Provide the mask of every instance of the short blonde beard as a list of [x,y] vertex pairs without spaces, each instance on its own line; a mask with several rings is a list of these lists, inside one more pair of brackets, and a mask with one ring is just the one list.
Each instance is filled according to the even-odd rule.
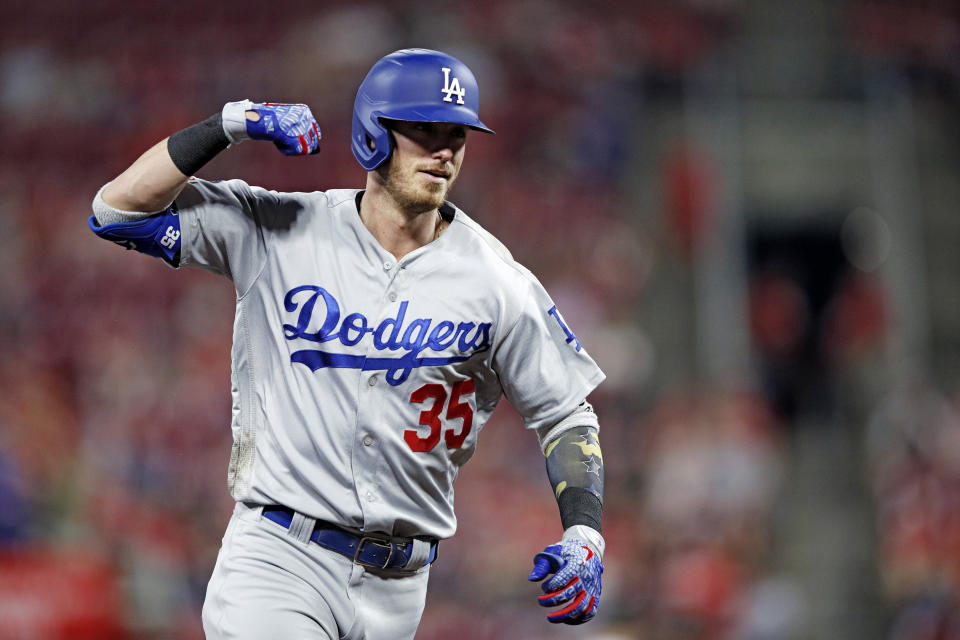
[[392,156],[375,170],[381,183],[385,190],[403,211],[413,215],[437,209],[444,204],[446,196],[453,184],[453,180],[447,181],[447,186],[428,184],[428,195],[423,195],[420,190],[410,185],[411,178],[401,177],[400,170],[395,168]]

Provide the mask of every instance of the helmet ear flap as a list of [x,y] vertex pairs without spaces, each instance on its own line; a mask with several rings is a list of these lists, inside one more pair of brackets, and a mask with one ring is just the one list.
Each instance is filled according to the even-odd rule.
[[351,147],[356,159],[365,170],[372,171],[382,164],[389,156],[391,152],[389,133],[385,127],[380,123],[377,116],[373,115],[368,123],[361,121],[360,117],[355,112],[353,120],[352,140]]

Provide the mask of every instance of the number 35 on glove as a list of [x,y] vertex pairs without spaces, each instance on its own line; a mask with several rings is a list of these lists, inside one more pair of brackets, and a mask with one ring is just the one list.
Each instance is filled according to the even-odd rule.
[[534,568],[527,579],[531,581],[541,581],[550,574],[554,574],[540,586],[545,593],[537,598],[540,606],[549,607],[560,606],[560,609],[548,613],[547,618],[551,623],[581,624],[592,619],[597,613],[601,592],[601,577],[603,566],[600,559],[594,551],[577,539],[569,539],[547,547],[534,557]]

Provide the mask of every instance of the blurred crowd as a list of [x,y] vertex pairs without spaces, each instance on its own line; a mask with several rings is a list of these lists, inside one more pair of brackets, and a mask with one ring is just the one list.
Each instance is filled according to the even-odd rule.
[[[230,444],[229,352],[234,301],[230,284],[202,271],[183,273],[96,239],[85,227],[94,193],[153,143],[237,99],[307,102],[324,130],[321,154],[307,159],[287,159],[252,142],[229,150],[199,172],[205,178],[236,177],[280,191],[360,186],[364,177],[349,152],[350,115],[355,89],[374,59],[412,44],[445,50],[468,62],[481,82],[481,117],[497,131],[496,138],[472,137],[453,200],[501,239],[541,280],[609,379],[591,398],[600,417],[606,476],[604,533],[608,546],[601,615],[589,628],[552,628],[535,602],[537,587],[525,581],[533,554],[562,533],[536,440],[504,400],[457,483],[458,535],[441,545],[419,638],[473,640],[559,637],[764,640],[804,638],[808,598],[798,582],[774,566],[775,516],[790,453],[792,410],[784,410],[798,351],[808,347],[802,290],[766,272],[751,282],[751,317],[761,382],[715,387],[657,383],[656,362],[672,355],[658,350],[636,318],[659,255],[684,252],[663,230],[642,223],[631,195],[636,115],[658,90],[673,98],[675,79],[723,45],[735,27],[739,3],[731,1],[598,4],[540,0],[446,4],[287,1],[282,11],[247,0],[211,7],[172,3],[55,0],[5,7],[0,46],[0,301],[0,638],[200,638],[199,610],[232,504],[225,485]],[[910,386],[875,407],[864,446],[865,472],[877,510],[878,571],[896,640],[960,638],[955,604],[960,566],[960,420],[955,403]],[[801,376],[858,363],[883,340],[883,302],[871,280],[847,279],[829,301],[817,345],[837,358],[802,363]],[[896,55],[902,45],[922,68],[919,35],[905,41],[889,23],[854,5],[850,30],[869,55]]]
[[957,397],[943,394],[921,376],[902,381],[875,410],[866,433],[867,466],[869,482],[875,502],[878,533],[878,562],[884,596],[897,607],[890,638],[897,640],[917,638],[952,639],[960,637],[960,609],[957,604],[960,581],[960,404]]

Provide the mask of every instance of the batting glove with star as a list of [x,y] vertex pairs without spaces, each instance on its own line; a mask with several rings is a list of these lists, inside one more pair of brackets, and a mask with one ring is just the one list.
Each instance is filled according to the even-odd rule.
[[[230,142],[236,144],[247,138],[258,140],[270,140],[285,155],[303,155],[319,153],[321,132],[317,122],[308,106],[304,104],[270,103],[254,103],[248,100],[226,103],[222,112],[223,129]],[[255,111],[260,117],[256,120],[251,120],[246,117],[246,111]]]
[[585,623],[595,616],[599,606],[601,587],[603,540],[599,533],[591,529],[588,535],[576,530],[588,528],[580,525],[568,529],[559,543],[548,546],[534,557],[534,568],[527,579],[531,581],[539,581],[552,574],[541,586],[545,594],[538,597],[539,605],[546,607],[566,605],[546,615],[549,622],[575,625]]

